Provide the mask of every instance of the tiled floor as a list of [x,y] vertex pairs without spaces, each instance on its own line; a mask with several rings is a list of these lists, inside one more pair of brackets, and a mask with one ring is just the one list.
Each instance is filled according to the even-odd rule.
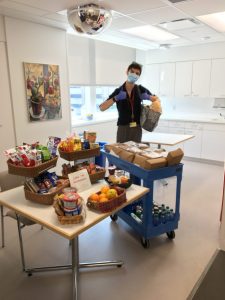
[[[182,185],[181,206],[181,217],[175,240],[171,241],[164,235],[151,239],[150,249],[144,249],[141,245],[139,237],[121,219],[114,223],[108,218],[80,236],[80,260],[87,260],[122,259],[125,263],[124,267],[120,268],[81,270],[79,286],[80,290],[80,300],[97,300],[101,299],[114,300],[185,300],[214,252],[218,248],[219,218],[222,194],[223,167],[187,161],[184,161],[184,169]],[[14,220],[6,219],[6,247],[0,250],[0,300],[37,300],[41,299],[71,300],[71,271],[62,271],[34,274],[31,278],[21,272],[21,265],[16,224]],[[45,229],[40,231],[40,225],[34,225],[23,229],[24,241],[27,263],[34,266],[70,263],[70,247],[68,241]],[[174,196],[174,182],[169,181],[169,186],[163,187],[160,183],[156,183],[156,190],[155,199],[172,205]]]

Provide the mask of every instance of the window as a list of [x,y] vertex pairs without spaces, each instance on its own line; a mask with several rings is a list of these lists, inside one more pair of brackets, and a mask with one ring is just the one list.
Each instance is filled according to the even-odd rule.
[[101,112],[99,108],[99,105],[108,98],[109,95],[115,90],[116,86],[70,86],[70,93],[71,113],[72,125],[77,125],[84,121],[88,122],[93,120],[97,122],[107,119],[112,118],[112,119],[117,117],[117,110],[115,104],[110,107],[107,111]]

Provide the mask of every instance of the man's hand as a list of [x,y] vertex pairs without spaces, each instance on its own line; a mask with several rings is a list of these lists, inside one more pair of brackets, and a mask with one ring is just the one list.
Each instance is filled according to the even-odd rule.
[[154,102],[160,99],[155,95],[151,95],[150,98],[151,101]]
[[127,99],[127,93],[125,91],[121,90],[120,91],[114,98],[116,101],[124,100]]

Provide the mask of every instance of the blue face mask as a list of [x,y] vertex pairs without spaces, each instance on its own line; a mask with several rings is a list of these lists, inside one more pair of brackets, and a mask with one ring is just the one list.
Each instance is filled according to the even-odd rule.
[[134,83],[139,79],[139,75],[138,75],[134,73],[128,73],[127,81],[131,83]]

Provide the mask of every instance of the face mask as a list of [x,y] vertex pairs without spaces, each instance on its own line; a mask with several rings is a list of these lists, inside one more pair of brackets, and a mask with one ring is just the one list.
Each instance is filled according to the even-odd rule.
[[136,82],[139,78],[139,75],[138,75],[134,73],[128,73],[127,81],[131,83],[132,83]]

